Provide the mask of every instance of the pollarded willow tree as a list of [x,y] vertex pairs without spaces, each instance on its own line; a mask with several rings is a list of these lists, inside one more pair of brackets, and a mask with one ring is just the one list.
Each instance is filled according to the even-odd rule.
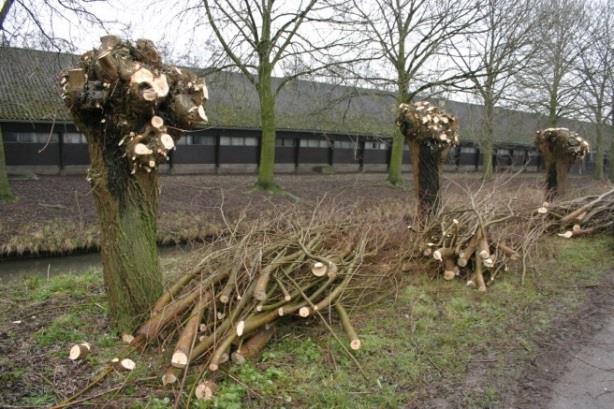
[[450,148],[458,143],[458,119],[426,101],[420,101],[413,104],[400,104],[396,123],[401,133],[405,138],[410,147],[412,170],[417,200],[417,215],[422,222],[439,210],[440,206],[440,181],[442,164],[446,157]]
[[566,128],[549,128],[543,130],[537,131],[535,141],[537,147],[540,151],[544,159],[546,172],[545,195],[546,200],[550,201],[565,193],[568,187],[568,173],[571,166],[578,161],[583,159],[589,150],[589,144],[575,132],[571,131]]
[[483,17],[476,25],[477,32],[464,36],[462,43],[450,42],[455,51],[452,57],[458,68],[467,73],[477,95],[482,102],[483,110],[480,120],[480,141],[483,157],[483,173],[485,178],[493,177],[493,150],[495,127],[495,107],[499,104],[518,73],[526,66],[529,51],[534,48],[532,41],[532,30],[537,22],[532,11],[536,4],[537,0],[520,0],[516,1],[500,0],[486,0],[480,9],[480,13]]
[[[208,21],[224,53],[232,66],[239,70],[255,88],[259,96],[261,133],[259,165],[257,187],[267,190],[277,189],[274,179],[276,124],[276,99],[278,94],[286,84],[297,78],[317,73],[339,64],[349,43],[355,44],[351,38],[334,34],[335,20],[329,1],[313,0],[286,2],[271,0],[203,0],[203,4]],[[281,78],[274,84],[274,74]]]
[[122,331],[132,331],[135,325],[143,319],[162,292],[162,281],[156,244],[156,221],[159,191],[157,169],[164,162],[185,128],[192,128],[206,121],[204,105],[208,97],[204,81],[188,71],[163,64],[160,55],[149,40],[137,40],[134,45],[115,36],[101,37],[101,46],[83,54],[78,67],[65,72],[62,77],[63,97],[78,128],[86,135],[91,165],[88,175],[96,205],[101,233],[101,251],[105,284],[110,306],[110,315],[116,327]]
[[[409,104],[417,97],[441,87],[457,86],[473,72],[460,72],[447,64],[440,56],[445,53],[448,43],[473,30],[475,24],[481,17],[479,12],[480,2],[473,0],[353,0],[352,8],[346,12],[354,17],[356,26],[369,45],[364,52],[373,52],[373,57],[380,65],[373,73],[363,73],[365,79],[377,85],[396,90],[397,104],[405,103]],[[404,135],[394,132],[392,140],[392,148],[388,173],[388,182],[394,185],[402,184],[402,166],[404,142]]]

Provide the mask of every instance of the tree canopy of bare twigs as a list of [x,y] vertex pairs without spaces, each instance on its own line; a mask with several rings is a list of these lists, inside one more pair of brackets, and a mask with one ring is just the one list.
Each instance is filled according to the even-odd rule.
[[[258,92],[260,105],[260,119],[262,132],[257,186],[267,190],[275,189],[274,174],[276,126],[276,96],[286,84],[302,76],[307,76],[322,72],[336,66],[350,45],[356,45],[351,38],[334,34],[336,18],[329,3],[319,0],[307,0],[292,2],[284,2],[272,0],[249,0],[245,1],[231,0],[204,0],[202,3],[206,17],[228,65],[234,67],[244,75]],[[274,88],[273,75],[282,77]]]
[[535,21],[532,15],[532,9],[536,4],[536,0],[524,0],[512,2],[505,0],[486,0],[480,10],[482,17],[476,26],[481,28],[478,33],[474,33],[464,36],[463,42],[458,43],[452,42],[451,46],[454,50],[451,58],[459,68],[466,73],[483,105],[483,114],[480,121],[480,141],[482,148],[484,178],[493,177],[493,149],[495,124],[495,107],[500,103],[515,75],[523,70],[527,61],[527,51],[531,49],[531,36]]
[[[378,66],[361,73],[364,79],[378,86],[393,89],[397,95],[397,103],[409,103],[418,95],[424,95],[437,89],[458,84],[465,79],[467,74],[445,64],[446,44],[470,32],[480,17],[478,0],[352,0],[351,8],[346,14],[355,20],[353,29],[359,32],[367,41],[365,52],[371,53]],[[404,139],[400,132],[394,131],[388,178],[388,182],[395,185],[402,182],[401,173]]]
[[[578,62],[578,71],[581,82],[581,90],[580,99],[584,114],[594,124],[596,137],[595,146],[596,151],[594,177],[601,180],[604,176],[604,156],[606,145],[604,140],[608,122],[614,118],[614,80],[614,4],[607,1],[600,1],[592,6],[590,10],[591,27],[585,34],[586,44]],[[610,134],[610,158],[614,158],[614,135]],[[610,165],[609,178],[614,181],[614,168]]]
[[581,0],[540,0],[537,12],[537,21],[533,34],[532,42],[536,46],[530,51],[530,59],[528,65],[518,74],[519,84],[517,90],[520,104],[548,117],[548,126],[556,127],[560,118],[577,116],[577,102],[580,90],[580,81],[575,71],[578,62],[582,51],[583,37],[587,28],[587,15],[585,2]]

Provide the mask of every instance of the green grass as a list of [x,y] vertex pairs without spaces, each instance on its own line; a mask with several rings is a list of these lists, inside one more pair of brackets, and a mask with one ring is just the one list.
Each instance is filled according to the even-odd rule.
[[[555,238],[544,240],[539,265],[533,265],[523,287],[518,273],[511,272],[501,276],[484,295],[458,281],[431,280],[423,276],[412,277],[410,285],[400,290],[396,298],[367,309],[350,311],[350,316],[362,340],[362,348],[355,353],[359,366],[317,320],[286,322],[279,325],[275,341],[261,355],[257,361],[241,366],[230,366],[213,402],[193,402],[193,408],[353,408],[397,408],[428,396],[460,391],[459,403],[468,408],[494,407],[505,393],[505,381],[513,377],[536,352],[536,337],[551,327],[553,319],[578,307],[586,298],[584,286],[597,284],[605,272],[614,266],[611,254],[614,243],[610,238],[598,237],[589,239],[567,240]],[[101,273],[89,273],[81,276],[58,276],[49,280],[31,279],[4,289],[7,297],[27,309],[49,308],[47,321],[31,335],[34,347],[45,351],[52,367],[53,360],[64,359],[71,343],[88,340],[96,349],[88,358],[88,363],[97,369],[124,348],[106,325],[104,296],[101,290]],[[138,367],[129,379],[158,378],[166,365],[159,361],[168,358],[168,349],[163,355],[155,351],[134,357]],[[133,400],[129,408],[172,408],[174,397],[154,380],[145,388],[151,388],[150,398]],[[473,362],[494,361],[486,373],[480,374],[478,386],[466,388],[467,373]],[[0,381],[28,378],[31,368],[12,368],[0,376]],[[35,391],[20,404],[48,404],[51,397],[42,391]],[[129,384],[122,391],[122,397],[143,395],[142,386]],[[347,342],[339,325],[335,322],[333,327],[342,342]],[[126,375],[117,374],[111,381],[122,383]],[[508,364],[511,358],[517,365],[510,369]]]

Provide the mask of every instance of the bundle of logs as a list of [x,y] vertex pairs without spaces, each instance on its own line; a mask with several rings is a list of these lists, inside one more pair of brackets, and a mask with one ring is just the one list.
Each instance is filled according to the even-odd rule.
[[511,263],[521,260],[546,233],[554,233],[563,238],[577,237],[610,231],[614,225],[614,189],[601,194],[583,197],[568,201],[553,203],[544,202],[542,206],[529,212],[515,212],[508,203],[497,206],[496,200],[488,200],[492,195],[485,194],[483,198],[471,197],[471,208],[444,212],[430,223],[419,242],[419,250],[422,256],[432,260],[436,270],[442,272],[444,279],[451,280],[457,277],[465,277],[469,286],[476,286],[479,291],[485,291],[501,271],[507,271]]
[[543,157],[546,170],[546,196],[547,200],[552,200],[557,196],[565,192],[567,187],[567,175],[571,166],[585,157],[589,150],[589,143],[576,133],[566,128],[549,128],[543,130],[537,131],[535,141],[536,146],[540,151]]
[[[162,382],[166,385],[175,383],[181,370],[196,364],[201,371],[208,370],[209,378],[205,382],[212,388],[216,371],[227,362],[240,364],[257,355],[270,339],[277,321],[290,317],[305,319],[329,314],[329,309],[338,317],[347,335],[346,348],[357,350],[362,345],[345,308],[350,283],[356,278],[359,267],[364,270],[377,252],[377,234],[364,232],[355,224],[350,226],[323,224],[311,227],[309,231],[280,228],[254,228],[242,234],[233,234],[207,249],[202,259],[193,271],[182,276],[168,288],[152,309],[150,318],[133,334],[125,334],[123,339],[136,348],[144,348],[151,344],[173,345],[168,367],[162,376]],[[361,275],[360,284],[375,287],[378,279],[374,274],[371,281]],[[202,383],[202,392],[211,389]],[[175,342],[170,341],[176,335]]]
[[450,147],[458,144],[458,131],[459,125],[457,120],[453,115],[449,114],[427,101],[419,101],[413,104],[400,103],[396,123],[410,147],[412,170],[418,198],[418,214],[425,218],[436,212],[440,205],[439,194],[440,187],[441,165],[447,156]]

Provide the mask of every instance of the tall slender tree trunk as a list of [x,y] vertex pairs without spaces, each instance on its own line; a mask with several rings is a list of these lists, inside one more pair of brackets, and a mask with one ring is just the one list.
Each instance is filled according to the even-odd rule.
[[260,158],[257,185],[262,189],[271,190],[276,187],[274,180],[275,152],[276,129],[275,110],[275,99],[272,88],[272,71],[270,65],[263,63],[258,88],[259,95],[262,133],[261,137]]
[[403,156],[404,150],[405,138],[397,128],[393,133],[392,141],[392,145],[389,164],[387,181],[392,185],[395,186],[401,185],[403,181],[402,174]]
[[[389,164],[387,182],[394,186],[400,186],[403,182],[402,170],[404,147],[406,142],[404,137],[396,126],[392,136],[392,144]],[[399,60],[397,63],[397,76],[398,86],[397,107],[402,103],[411,103],[411,98],[408,91],[409,87],[409,79],[405,69],[404,45],[402,40],[399,45]]]
[[13,198],[11,191],[6,168],[6,162],[5,158],[3,136],[2,129],[0,125],[0,201],[11,201]]
[[594,179],[600,180],[604,178],[604,156],[603,131],[603,127],[601,123],[601,119],[599,116],[595,125],[596,135],[596,142],[595,146],[596,150],[595,159],[595,166],[593,175]]
[[483,158],[483,178],[488,179],[492,178],[494,174],[493,163],[493,150],[494,128],[494,107],[493,103],[485,98],[484,101],[484,114],[481,121],[481,143]]
[[[122,331],[132,331],[137,324],[143,320],[144,316],[162,293],[163,287],[156,243],[156,220],[158,205],[158,172],[138,172],[134,175],[130,175],[130,170],[119,149],[110,149],[102,143],[105,139],[102,135],[87,131],[88,127],[80,126],[80,129],[85,131],[88,143],[91,166],[89,173],[101,231],[101,252],[105,285],[110,306],[111,318],[116,328]],[[117,141],[120,137],[107,135],[108,140]]]

